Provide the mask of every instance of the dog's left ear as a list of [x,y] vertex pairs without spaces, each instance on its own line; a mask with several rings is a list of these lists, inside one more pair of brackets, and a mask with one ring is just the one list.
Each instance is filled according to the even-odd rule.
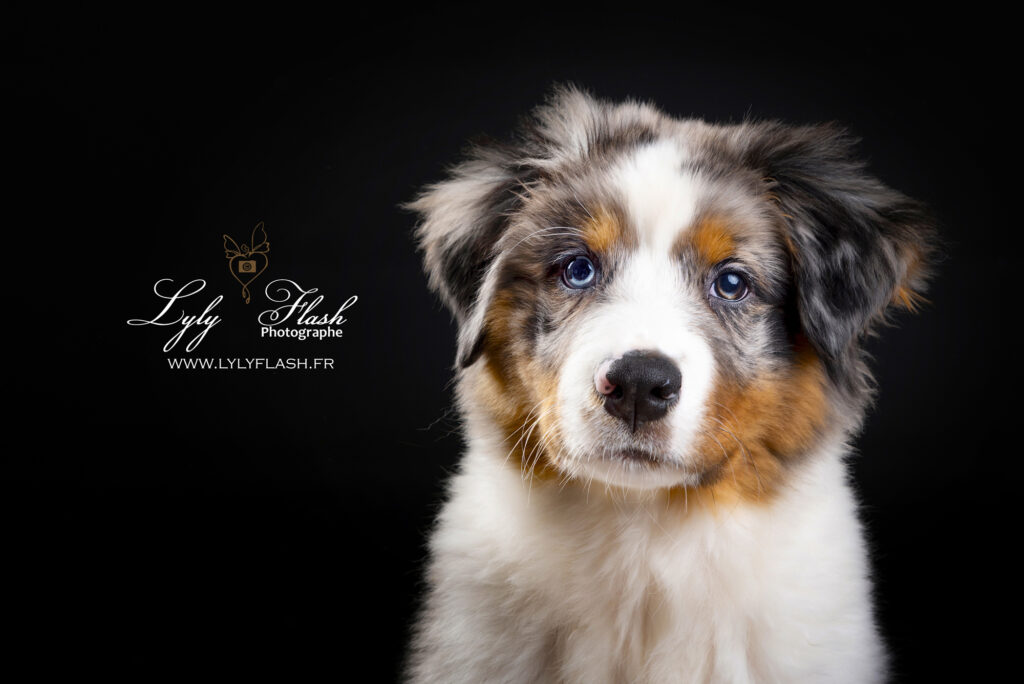
[[416,231],[430,285],[454,315],[459,328],[457,356],[457,366],[468,367],[480,356],[484,342],[486,311],[496,279],[487,275],[501,267],[495,249],[521,199],[522,185],[532,179],[534,170],[520,162],[513,149],[496,144],[481,144],[472,149],[469,159],[451,169],[448,180],[427,187],[417,198],[404,207],[420,213],[421,219]]
[[738,131],[746,163],[763,176],[771,198],[779,204],[785,224],[785,240],[791,254],[801,329],[832,370],[849,380],[856,375],[862,339],[892,306],[913,310],[925,288],[936,243],[933,219],[921,204],[889,188],[867,173],[864,164],[854,156],[854,140],[843,130],[834,126],[793,127],[772,123],[741,126]]

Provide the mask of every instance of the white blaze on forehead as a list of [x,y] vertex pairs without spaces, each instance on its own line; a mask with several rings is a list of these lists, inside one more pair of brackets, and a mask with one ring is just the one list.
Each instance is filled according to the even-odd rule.
[[617,165],[613,172],[616,187],[624,200],[630,221],[638,232],[641,243],[658,253],[669,253],[680,232],[691,224],[695,216],[699,188],[697,179],[683,167],[686,157],[685,151],[674,141],[662,140],[640,148]]
[[[669,486],[689,481],[695,471],[687,470],[695,457],[689,452],[699,435],[716,374],[714,356],[695,319],[700,315],[700,302],[694,302],[687,292],[679,263],[669,254],[645,245],[625,257],[608,287],[604,301],[593,307],[576,332],[574,345],[563,365],[559,380],[558,403],[563,436],[579,456],[576,465],[586,476],[642,488]],[[611,417],[603,409],[604,398],[614,389],[606,376],[612,362],[629,351],[653,351],[669,358],[677,365],[682,377],[682,386],[677,403],[662,421],[669,433],[657,447],[659,455],[672,465],[656,472],[630,475],[620,461],[606,459],[608,450],[627,448],[631,442],[621,435],[609,437]]]

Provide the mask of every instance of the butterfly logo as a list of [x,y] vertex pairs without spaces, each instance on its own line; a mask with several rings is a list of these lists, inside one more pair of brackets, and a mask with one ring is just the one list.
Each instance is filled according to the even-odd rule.
[[246,303],[250,303],[251,299],[248,287],[266,268],[268,264],[269,244],[262,220],[254,227],[249,244],[244,243],[240,246],[228,235],[224,233],[224,247],[230,273],[242,286],[242,294]]

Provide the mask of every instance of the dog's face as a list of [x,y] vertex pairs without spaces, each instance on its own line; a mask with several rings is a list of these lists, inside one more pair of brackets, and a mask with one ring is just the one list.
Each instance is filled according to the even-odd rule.
[[790,128],[774,124],[721,127],[671,119],[644,105],[606,105],[572,90],[560,92],[513,145],[481,147],[444,182],[429,189],[412,206],[425,216],[420,231],[431,281],[459,319],[463,405],[472,412],[482,411],[501,431],[511,455],[530,473],[635,488],[730,486],[743,495],[758,497],[775,487],[789,464],[813,448],[825,434],[853,426],[867,396],[867,376],[861,360],[860,339],[891,303],[911,307],[924,279],[929,229],[918,205],[869,178],[848,155],[849,141],[832,128]]

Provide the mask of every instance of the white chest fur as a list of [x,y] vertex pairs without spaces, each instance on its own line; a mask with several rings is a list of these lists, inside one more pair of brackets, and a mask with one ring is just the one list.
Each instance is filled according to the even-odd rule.
[[620,492],[613,497],[598,484],[589,492],[574,486],[524,482],[518,471],[478,442],[464,461],[431,542],[430,592],[420,624],[412,664],[413,682],[866,682],[881,680],[885,658],[873,623],[864,546],[838,447],[810,458],[788,488],[769,503],[680,506],[661,497],[631,498]]

